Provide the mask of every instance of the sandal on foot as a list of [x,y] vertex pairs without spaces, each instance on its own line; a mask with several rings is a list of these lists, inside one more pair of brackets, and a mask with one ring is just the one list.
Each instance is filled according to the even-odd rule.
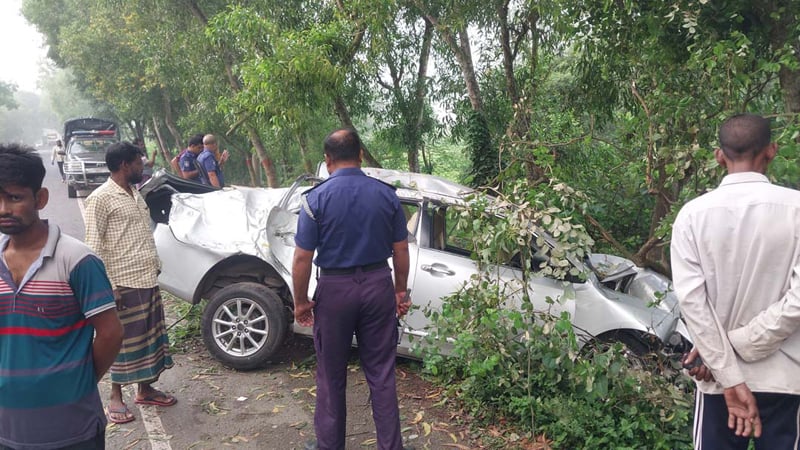
[[173,396],[157,390],[156,390],[142,398],[135,398],[134,402],[137,404],[153,405],[166,407],[171,406],[177,403],[177,399]]
[[[106,408],[106,416],[109,422],[116,424],[123,424],[128,423],[135,420],[135,416],[130,412],[126,405],[123,404],[121,408],[114,408],[109,405]],[[124,415],[122,419],[114,418],[113,415]]]

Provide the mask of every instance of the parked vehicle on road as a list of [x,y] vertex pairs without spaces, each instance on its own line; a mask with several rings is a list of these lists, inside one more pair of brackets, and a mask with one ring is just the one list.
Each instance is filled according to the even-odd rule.
[[[291,187],[273,189],[237,187],[210,192],[194,183],[194,193],[181,193],[188,182],[159,171],[142,189],[155,223],[154,236],[163,267],[158,281],[164,290],[195,304],[208,299],[202,314],[202,335],[207,349],[220,361],[235,369],[250,369],[263,365],[281,346],[288,331],[311,336],[311,328],[299,326],[293,319],[291,270],[297,219],[301,209],[300,195],[320,178],[303,175]],[[683,351],[689,340],[668,278],[617,256],[595,254],[582,261],[571,261],[579,270],[588,274],[585,280],[574,279],[567,282],[533,274],[528,283],[537,311],[568,311],[583,344],[594,341],[621,341],[637,354],[658,348],[673,352]],[[401,324],[402,335],[397,354],[414,357],[410,337],[423,337],[432,330],[424,308],[440,309],[447,297],[462,287],[478,269],[469,252],[451,231],[460,211],[455,210],[473,191],[467,187],[430,175],[365,168],[367,174],[395,186],[408,221],[411,268],[408,282],[415,306]],[[496,269],[501,283],[523,283],[522,271],[510,261]],[[508,298],[504,307],[518,308],[520,299]],[[316,286],[312,276],[310,291]]]
[[111,174],[105,163],[105,151],[108,146],[120,140],[118,126],[115,122],[104,119],[87,117],[68,120],[64,125],[64,136],[65,158],[63,167],[67,185],[68,198],[76,198],[79,190],[91,190],[103,184]]

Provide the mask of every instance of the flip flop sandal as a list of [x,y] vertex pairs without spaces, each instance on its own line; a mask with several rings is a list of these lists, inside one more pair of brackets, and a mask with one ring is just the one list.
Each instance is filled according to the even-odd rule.
[[[177,403],[177,399],[175,397],[160,391],[154,391],[154,392],[141,399],[136,398],[134,401],[137,404],[151,405],[162,406],[166,407],[171,406]],[[167,400],[161,400],[162,398]]]
[[[105,411],[106,415],[108,421],[117,424],[123,424],[131,422],[135,420],[135,416],[129,410],[125,404],[120,408],[112,408],[111,406],[107,406]],[[123,414],[126,416],[122,419],[116,419],[112,417],[112,414],[118,415]]]

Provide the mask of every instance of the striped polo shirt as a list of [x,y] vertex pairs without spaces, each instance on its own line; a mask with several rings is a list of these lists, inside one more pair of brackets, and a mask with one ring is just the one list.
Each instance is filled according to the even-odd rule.
[[[115,306],[113,293],[102,262],[81,242],[60,232],[55,224],[48,224],[48,239],[39,257],[30,267],[19,286],[15,284],[4,259],[0,257],[0,445],[21,449],[34,449],[63,447],[94,438],[106,424],[95,376],[92,352],[94,329],[86,319]],[[0,249],[4,250],[8,244],[8,236],[0,234]]]

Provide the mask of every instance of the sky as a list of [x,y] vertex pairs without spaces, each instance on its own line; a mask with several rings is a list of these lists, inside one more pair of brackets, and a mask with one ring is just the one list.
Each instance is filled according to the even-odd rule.
[[38,92],[36,84],[39,73],[39,66],[41,62],[46,60],[46,51],[43,47],[43,39],[33,26],[26,21],[19,11],[23,0],[0,0],[0,62],[0,81],[16,83],[18,90]]

